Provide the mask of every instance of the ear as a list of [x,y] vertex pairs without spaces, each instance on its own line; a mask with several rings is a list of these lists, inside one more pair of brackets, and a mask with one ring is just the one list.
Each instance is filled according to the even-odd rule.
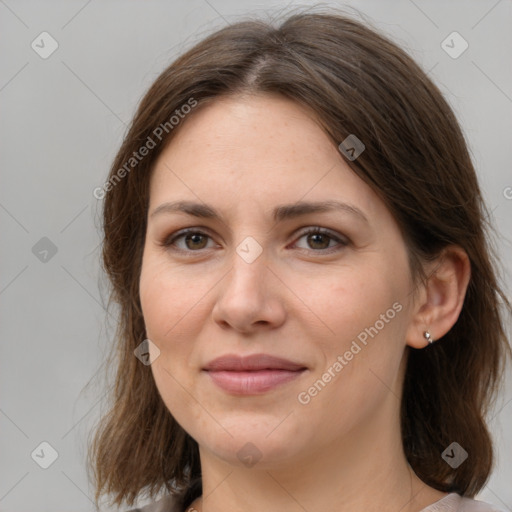
[[470,262],[466,252],[458,246],[449,246],[443,250],[440,256],[433,262],[429,263],[427,270],[427,279],[418,294],[419,300],[416,301],[411,323],[407,331],[406,339],[407,345],[416,348],[423,348],[429,344],[424,335],[425,331],[429,332],[433,340],[437,341],[449,331],[456,322],[461,311],[471,274]]

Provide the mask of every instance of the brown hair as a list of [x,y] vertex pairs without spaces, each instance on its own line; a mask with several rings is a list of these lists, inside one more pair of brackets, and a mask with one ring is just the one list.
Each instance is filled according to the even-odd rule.
[[[439,90],[407,54],[373,28],[331,9],[329,13],[299,12],[288,17],[279,26],[259,20],[244,21],[227,26],[204,39],[164,70],[143,98],[111,168],[103,209],[103,264],[112,286],[110,300],[119,306],[115,379],[110,412],[103,417],[89,450],[96,486],[96,499],[107,493],[114,496],[112,503],[132,503],[143,490],[152,498],[162,489],[182,496],[189,489],[183,500],[191,501],[201,492],[198,444],[177,424],[159,396],[150,367],[141,364],[132,353],[145,337],[145,327],[139,299],[139,280],[147,219],[149,179],[157,157],[179,128],[169,124],[170,117],[193,99],[199,105],[220,96],[247,93],[278,93],[314,111],[335,146],[353,133],[367,146],[363,154],[347,164],[382,197],[400,227],[409,252],[414,276],[425,280],[420,263],[438,256],[441,250],[452,243],[465,249],[471,262],[471,277],[461,314],[452,329],[441,340],[423,350],[410,349],[403,388],[401,419],[404,452],[416,475],[433,488],[473,497],[485,484],[493,465],[493,449],[485,418],[502,377],[509,346],[504,328],[504,316],[511,308],[497,281],[495,256],[487,235],[487,213],[463,134],[453,113]],[[120,180],[119,171],[149,139],[155,140],[155,129],[168,123],[164,138]],[[469,462],[453,470],[441,457],[442,451],[455,440],[469,453]]]

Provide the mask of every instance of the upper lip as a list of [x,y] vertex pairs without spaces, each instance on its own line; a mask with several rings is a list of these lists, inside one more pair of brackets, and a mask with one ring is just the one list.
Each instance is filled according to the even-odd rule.
[[245,356],[241,356],[234,354],[227,354],[211,361],[205,366],[204,370],[213,371],[245,371],[271,369],[294,371],[302,370],[307,368],[302,364],[285,359],[265,354],[256,354]]

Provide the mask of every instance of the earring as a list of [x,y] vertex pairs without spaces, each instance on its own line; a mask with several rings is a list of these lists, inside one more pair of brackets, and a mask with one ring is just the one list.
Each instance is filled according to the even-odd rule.
[[434,340],[431,335],[429,331],[424,331],[423,335],[426,340],[427,340],[429,344],[433,344],[434,342]]

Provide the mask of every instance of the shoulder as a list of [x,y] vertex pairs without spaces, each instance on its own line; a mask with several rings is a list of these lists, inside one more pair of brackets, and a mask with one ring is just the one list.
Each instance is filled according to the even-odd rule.
[[125,512],[182,512],[180,503],[177,498],[169,495],[157,501],[144,506],[139,508],[131,509]]
[[465,497],[461,499],[461,505],[459,509],[462,512],[502,512],[504,511],[491,504],[485,502]]
[[504,511],[488,503],[466,497],[462,497],[455,493],[451,493],[423,510],[420,512],[498,512],[502,512]]

